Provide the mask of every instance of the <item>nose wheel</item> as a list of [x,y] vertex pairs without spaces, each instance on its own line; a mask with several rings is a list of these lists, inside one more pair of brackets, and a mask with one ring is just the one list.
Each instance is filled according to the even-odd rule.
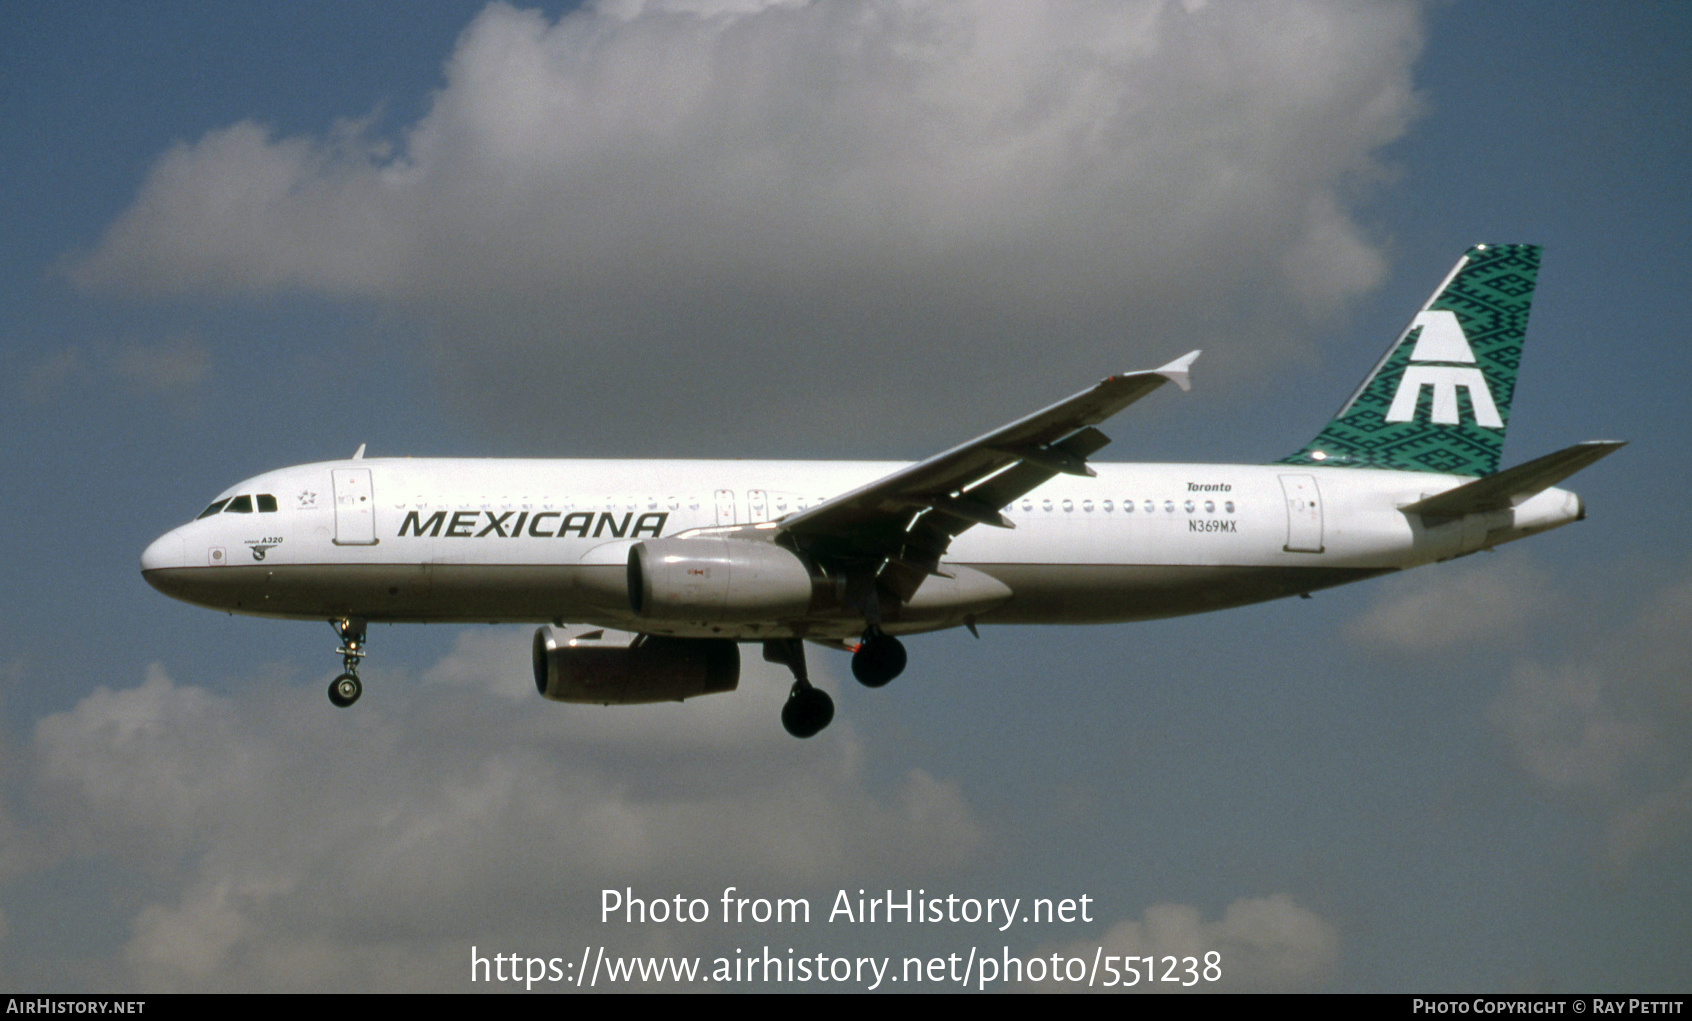
[[351,706],[360,696],[362,692],[362,683],[356,675],[351,673],[343,673],[332,681],[328,690],[328,697],[332,704],[340,708]]
[[355,703],[362,694],[362,684],[357,675],[358,662],[365,656],[366,622],[359,618],[342,618],[330,622],[342,644],[336,650],[343,658],[343,672],[332,681],[328,690],[328,696],[331,703],[338,708],[346,708]]

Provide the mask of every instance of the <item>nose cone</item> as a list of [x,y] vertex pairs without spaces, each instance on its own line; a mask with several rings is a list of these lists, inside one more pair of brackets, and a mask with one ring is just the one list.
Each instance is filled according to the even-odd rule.
[[161,582],[164,572],[170,569],[184,566],[184,542],[179,530],[173,530],[150,544],[143,552],[140,562],[140,568],[145,581],[164,592]]

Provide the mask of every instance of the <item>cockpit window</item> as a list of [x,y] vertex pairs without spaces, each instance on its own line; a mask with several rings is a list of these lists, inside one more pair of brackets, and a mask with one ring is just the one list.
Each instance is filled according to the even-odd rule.
[[224,506],[227,500],[216,500],[197,516],[197,519],[202,519],[213,515],[219,512]]
[[252,498],[248,495],[241,495],[230,500],[223,512],[228,513],[253,513]]
[[256,498],[258,511],[264,513],[272,513],[277,511],[277,501],[273,494],[258,494]]

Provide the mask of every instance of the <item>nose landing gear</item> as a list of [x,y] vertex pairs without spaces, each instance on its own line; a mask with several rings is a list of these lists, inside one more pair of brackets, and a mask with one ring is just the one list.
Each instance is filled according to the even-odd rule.
[[346,708],[356,702],[362,693],[362,684],[357,675],[358,662],[365,656],[366,622],[360,618],[342,618],[330,621],[342,644],[336,651],[343,657],[343,672],[332,681],[328,690],[328,697],[332,704],[339,708]]

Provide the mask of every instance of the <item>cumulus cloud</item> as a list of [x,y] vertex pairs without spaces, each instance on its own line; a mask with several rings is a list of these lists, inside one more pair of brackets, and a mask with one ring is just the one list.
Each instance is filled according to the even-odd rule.
[[1348,637],[1366,646],[1418,655],[1461,648],[1475,642],[1515,645],[1526,637],[1523,626],[1552,612],[1556,604],[1547,576],[1526,557],[1513,553],[1507,557],[1488,557],[1459,564],[1442,565],[1398,576],[1386,583],[1381,599],[1348,626]]
[[[1141,918],[1118,921],[1095,943],[1078,943],[1063,951],[1068,955],[1091,960],[1099,946],[1105,956],[1158,958],[1161,971],[1164,957],[1196,958],[1202,971],[1208,953],[1219,954],[1220,978],[1215,982],[1201,981],[1194,987],[1209,991],[1284,991],[1316,988],[1335,971],[1341,951],[1337,927],[1283,893],[1266,897],[1242,898],[1228,905],[1218,920],[1205,921],[1200,910],[1190,905],[1167,903],[1149,906]],[[1143,988],[1171,992],[1171,987],[1153,982]]]
[[[351,118],[319,136],[278,137],[257,121],[229,125],[165,152],[128,208],[72,270],[83,285],[160,294],[252,295],[294,290],[368,300],[418,316],[446,388],[477,416],[565,437],[637,407],[667,443],[681,436],[704,446],[769,435],[771,420],[813,442],[860,450],[894,412],[909,426],[938,425],[987,397],[1013,408],[1144,359],[1164,360],[1201,343],[1233,350],[1236,367],[1289,350],[1382,276],[1383,251],[1358,221],[1357,207],[1383,175],[1377,152],[1403,134],[1418,108],[1409,73],[1423,39],[1419,5],[1312,0],[1275,4],[861,2],[849,3],[598,3],[557,18],[494,3],[463,32],[427,114],[390,138]],[[714,430],[689,428],[701,411],[722,410]]]
[[86,372],[86,361],[80,348],[73,345],[55,350],[36,359],[20,374],[16,384],[17,397],[35,406],[53,403],[73,379]]
[[1623,870],[1637,858],[1692,836],[1692,699],[1685,668],[1692,625],[1692,582],[1681,582],[1648,594],[1640,609],[1564,659],[1525,658],[1517,662],[1490,713],[1527,774],[1550,789],[1596,803],[1609,814],[1604,858],[1609,866]]
[[208,346],[193,337],[180,336],[149,344],[133,340],[119,344],[72,344],[39,356],[21,375],[15,386],[19,397],[32,405],[45,405],[58,401],[73,384],[81,382],[115,382],[128,392],[147,397],[173,400],[178,408],[184,400],[189,402],[212,376],[212,357]]
[[189,338],[181,337],[151,345],[132,343],[124,346],[111,353],[107,359],[107,371],[140,393],[157,396],[191,393],[209,378],[211,370],[211,354],[202,342]]
[[453,680],[461,670],[450,655],[424,686],[388,679],[397,696],[383,702],[375,684],[355,713],[303,710],[299,688],[254,689],[230,698],[176,682],[155,666],[137,687],[99,690],[37,725],[28,776],[48,817],[38,824],[63,861],[93,861],[103,872],[146,877],[133,895],[79,899],[79,909],[122,928],[123,984],[159,990],[465,988],[470,945],[571,955],[586,942],[699,953],[702,939],[725,938],[716,928],[606,927],[598,921],[600,890],[632,888],[638,896],[716,896],[726,885],[768,897],[802,895],[860,867],[890,875],[943,873],[969,862],[984,838],[958,785],[916,769],[879,788],[864,780],[850,727],[838,726],[810,743],[786,740],[774,722],[786,684],[773,668],[750,662],[744,691],[714,700],[758,721],[702,754],[693,730],[734,728],[688,714],[714,701],[642,709],[514,704]]

